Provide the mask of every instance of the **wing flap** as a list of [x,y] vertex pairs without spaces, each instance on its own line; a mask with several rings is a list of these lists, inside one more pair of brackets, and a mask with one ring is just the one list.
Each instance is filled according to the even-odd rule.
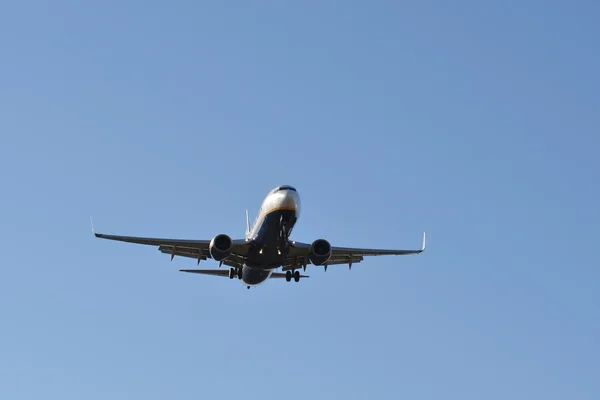
[[208,249],[204,249],[185,247],[179,247],[175,246],[175,250],[173,251],[174,246],[166,245],[162,245],[157,249],[162,253],[171,255],[172,253],[176,256],[185,257],[196,259],[198,259],[199,254],[201,259],[201,260],[205,260],[210,257],[209,252],[208,254]]
[[[332,265],[349,264],[350,260],[354,264],[361,263],[359,262],[363,261],[363,256],[347,256],[343,255],[343,256],[336,255],[331,257],[327,264]],[[302,268],[303,266],[302,262],[294,266],[292,259],[286,260],[286,265],[282,267],[282,270],[285,271]]]

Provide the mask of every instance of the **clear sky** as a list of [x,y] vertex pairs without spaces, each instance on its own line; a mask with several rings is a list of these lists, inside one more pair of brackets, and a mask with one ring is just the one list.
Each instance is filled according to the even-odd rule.
[[[240,398],[249,399],[600,399],[599,225],[598,196],[600,101],[599,3],[594,1],[443,2],[439,1],[291,2],[99,1],[10,1],[0,5],[0,136],[2,272],[0,282],[0,399],[168,399]],[[241,239],[245,228],[245,207],[253,219],[266,192],[281,183],[297,186],[304,206],[293,238],[307,242],[323,237],[340,246],[419,248],[423,230],[428,234],[428,250],[420,256],[373,258],[353,267],[309,268],[310,278],[297,284],[275,279],[249,291],[234,280],[179,273],[178,269],[195,267],[194,259],[170,259],[152,247],[98,240],[91,235],[89,216],[102,233],[208,239],[222,232]]]

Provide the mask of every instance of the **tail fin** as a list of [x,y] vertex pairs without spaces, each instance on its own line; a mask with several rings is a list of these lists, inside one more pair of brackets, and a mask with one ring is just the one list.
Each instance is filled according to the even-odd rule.
[[246,230],[245,235],[247,240],[248,239],[250,235],[250,226],[249,222],[248,209],[246,209]]

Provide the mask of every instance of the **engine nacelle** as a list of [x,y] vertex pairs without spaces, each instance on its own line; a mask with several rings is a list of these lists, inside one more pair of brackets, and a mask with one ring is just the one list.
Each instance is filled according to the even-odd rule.
[[209,251],[212,258],[217,261],[221,261],[228,257],[232,250],[232,238],[225,234],[219,234],[212,239],[209,245]]
[[314,265],[322,265],[326,263],[330,258],[332,253],[330,244],[327,240],[323,239],[317,239],[312,243],[310,247],[309,258],[310,262]]

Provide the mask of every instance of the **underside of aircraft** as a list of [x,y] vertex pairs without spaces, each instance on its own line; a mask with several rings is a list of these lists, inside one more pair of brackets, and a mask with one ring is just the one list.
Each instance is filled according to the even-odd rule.
[[[182,269],[181,272],[227,277],[231,279],[237,279],[248,288],[264,282],[271,278],[279,278],[297,282],[309,276],[301,274],[299,270],[306,271],[307,265],[322,266],[326,271],[328,266],[346,264],[351,268],[353,264],[359,263],[367,256],[402,255],[419,254],[425,250],[425,232],[423,236],[422,248],[413,250],[356,248],[332,246],[328,240],[320,238],[310,243],[298,242],[290,239],[291,233],[300,215],[300,198],[296,189],[288,184],[272,189],[264,200],[251,230],[246,209],[246,234],[244,239],[233,239],[227,234],[218,234],[210,240],[195,240],[109,235],[95,232],[92,224],[92,231],[97,238],[154,246],[162,253],[169,254],[172,259],[177,256],[195,259],[198,266],[202,260],[212,259],[219,262],[219,269]],[[221,265],[226,265],[229,269],[223,269]]]

